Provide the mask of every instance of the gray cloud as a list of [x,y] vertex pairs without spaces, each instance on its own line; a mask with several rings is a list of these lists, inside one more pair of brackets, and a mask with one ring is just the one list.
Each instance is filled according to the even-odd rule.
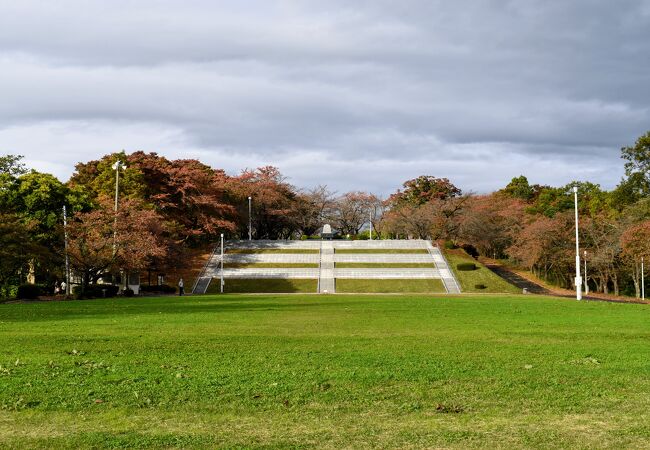
[[485,191],[497,189],[522,172],[537,183],[564,184],[574,179],[591,180],[612,188],[623,173],[618,151],[650,128],[650,2],[645,0],[548,2],[518,1],[455,2],[410,0],[397,3],[385,1],[244,1],[40,2],[24,0],[0,6],[0,152],[24,153],[31,164],[66,179],[75,163],[119,149],[156,151],[171,158],[193,156],[231,172],[261,164],[276,164],[298,186],[326,184],[337,190],[360,189],[389,194],[406,179],[425,173],[447,177],[466,190]]

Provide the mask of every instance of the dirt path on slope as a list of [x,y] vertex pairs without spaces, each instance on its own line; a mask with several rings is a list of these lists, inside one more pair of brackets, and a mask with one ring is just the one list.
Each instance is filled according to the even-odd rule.
[[[529,292],[534,294],[545,295],[569,298],[575,298],[575,291],[552,286],[547,284],[529,272],[518,270],[507,266],[496,260],[485,258],[479,258],[480,262],[496,274],[522,290],[525,288]],[[650,301],[646,300],[645,302],[635,298],[590,292],[588,296],[583,296],[584,300],[604,301],[622,303],[627,303],[650,304]]]

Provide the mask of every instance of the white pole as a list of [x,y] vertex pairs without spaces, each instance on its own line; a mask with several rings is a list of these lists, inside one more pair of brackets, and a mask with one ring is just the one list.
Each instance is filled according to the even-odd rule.
[[114,211],[117,212],[118,210],[118,206],[119,186],[119,172],[120,162],[119,160],[116,164],[116,177],[115,192]]
[[369,231],[369,239],[372,240],[372,210],[370,210],[369,213],[370,228]]
[[220,293],[223,293],[224,289],[224,273],[223,275],[224,267],[224,235],[225,234],[221,233],[221,260],[220,281]]
[[582,299],[582,282],[580,274],[581,269],[580,267],[579,240],[579,233],[578,210],[578,187],[575,185],[573,189],[574,193],[575,219],[575,229],[576,251],[576,276],[575,278],[576,296],[577,301]]
[[115,194],[114,207],[115,216],[114,223],[114,234],[113,251],[114,256],[116,252],[116,248],[117,218],[118,207],[119,189],[119,172],[120,168],[126,168],[126,166],[119,160],[114,163],[112,167],[116,172]]
[[248,228],[248,238],[250,242],[252,239],[252,205],[251,207],[252,198],[250,195],[248,198],[249,225]]
[[585,277],[584,281],[585,295],[589,295],[589,290],[587,272],[587,251],[585,250],[583,254],[584,258],[584,277]]
[[64,238],[65,260],[65,266],[66,288],[66,293],[65,291],[66,296],[70,294],[71,287],[70,286],[70,270],[69,265],[68,244],[67,221],[67,214],[66,207],[67,206],[63,205],[63,211],[64,233]]
[[642,300],[645,301],[645,291],[644,272],[644,257],[642,257],[641,260],[641,286]]

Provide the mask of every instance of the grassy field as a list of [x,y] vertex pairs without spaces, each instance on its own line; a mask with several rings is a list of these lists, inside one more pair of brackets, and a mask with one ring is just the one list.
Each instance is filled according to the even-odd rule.
[[433,268],[436,266],[432,263],[358,263],[344,262],[342,263],[335,263],[335,268]]
[[336,249],[334,253],[343,254],[405,254],[427,254],[429,250],[423,249]]
[[[517,294],[522,291],[494,273],[466,253],[461,249],[445,250],[445,256],[457,279],[461,286],[462,293],[508,293]],[[469,271],[461,271],[456,269],[456,265],[463,262],[469,262],[473,263],[477,266],[477,270]],[[479,289],[475,287],[478,283],[486,286],[486,289]]]
[[285,254],[318,254],[320,250],[316,249],[306,249],[284,248],[256,248],[252,249],[246,248],[232,248],[230,249],[226,249],[225,253],[230,254],[262,254],[267,253],[276,254],[280,253]]
[[650,309],[643,305],[583,302],[534,296],[316,296],[209,295],[199,296],[0,305],[0,448],[22,448],[350,448],[650,448]]
[[226,262],[225,267],[226,269],[231,268],[317,268],[319,267],[318,263],[230,263]]
[[[316,293],[318,286],[318,279],[235,279],[225,279],[224,288],[224,293]],[[219,283],[220,279],[213,279],[208,289],[208,293],[219,293],[220,289]]]
[[445,293],[445,289],[441,280],[437,279],[346,279],[340,278],[336,280],[336,292],[339,293]]

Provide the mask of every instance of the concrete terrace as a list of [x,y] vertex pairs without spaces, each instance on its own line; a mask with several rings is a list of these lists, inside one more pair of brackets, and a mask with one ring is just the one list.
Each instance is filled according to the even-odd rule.
[[[225,246],[223,275],[225,280],[232,279],[311,279],[318,280],[318,293],[336,293],[336,279],[365,279],[369,280],[394,279],[441,279],[447,293],[460,293],[460,288],[441,251],[428,240],[381,240],[347,241],[343,240],[269,241],[228,241]],[[217,247],[206,264],[193,289],[193,293],[201,294],[206,292],[213,278],[221,278],[221,250]],[[360,264],[365,267],[336,267],[340,263]],[[398,267],[405,264],[411,264],[423,267]]]

